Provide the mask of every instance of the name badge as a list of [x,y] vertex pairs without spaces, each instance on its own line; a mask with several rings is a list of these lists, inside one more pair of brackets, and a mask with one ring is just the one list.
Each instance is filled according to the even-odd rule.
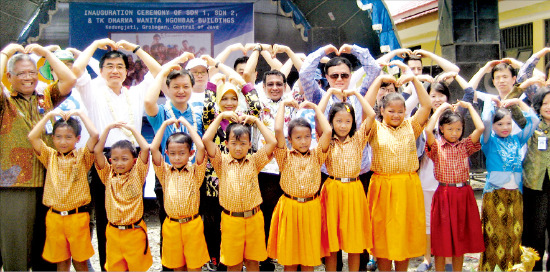
[[541,150],[546,150],[547,148],[547,138],[544,136],[539,136],[538,139],[538,149]]
[[53,126],[51,121],[48,121],[46,125],[45,124],[46,134],[52,134],[53,132]]

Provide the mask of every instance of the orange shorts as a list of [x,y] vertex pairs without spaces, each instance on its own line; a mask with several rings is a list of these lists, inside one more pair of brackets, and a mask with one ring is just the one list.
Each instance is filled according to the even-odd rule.
[[121,230],[108,224],[106,231],[106,262],[105,267],[107,271],[147,271],[151,266],[153,262],[150,249],[147,245],[147,251],[144,253],[147,243],[147,236],[146,234],[147,230],[145,222],[143,220],[138,224],[142,227],[140,228]]
[[85,261],[94,255],[94,250],[91,241],[91,237],[89,225],[90,219],[89,213],[85,212],[78,213],[65,216],[55,213],[50,210],[46,216],[46,240],[42,257],[49,262],[56,263],[64,261],[72,257],[76,261],[80,262]]
[[267,259],[266,243],[265,239],[264,222],[263,214],[261,210],[253,216],[247,218],[230,216],[222,212],[221,217],[221,254],[220,261],[227,266],[234,266],[240,264],[245,259],[249,260],[262,261]]
[[167,217],[164,221],[162,228],[163,243],[162,244],[162,264],[167,267],[172,269],[182,267],[187,264],[187,268],[192,269],[199,268],[209,261],[210,259],[204,235],[204,227],[202,219],[199,217],[186,223],[181,223],[172,221]]

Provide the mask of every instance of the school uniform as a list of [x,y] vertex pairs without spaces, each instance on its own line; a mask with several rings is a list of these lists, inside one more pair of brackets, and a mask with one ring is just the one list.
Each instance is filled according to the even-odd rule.
[[82,262],[93,256],[94,250],[91,241],[91,236],[89,227],[90,217],[87,205],[91,202],[91,198],[88,180],[88,172],[94,161],[94,156],[87,147],[72,150],[67,154],[63,154],[41,142],[40,156],[36,156],[47,169],[46,179],[44,187],[43,204],[49,208],[46,217],[46,240],[42,256],[46,260],[53,263],[64,261],[72,257],[75,261]]
[[121,174],[117,174],[105,157],[106,164],[104,168],[100,169],[96,166],[98,174],[106,189],[105,196],[105,204],[107,216],[109,222],[106,231],[107,244],[106,247],[106,270],[111,271],[145,271],[149,269],[152,264],[152,258],[148,242],[146,225],[143,219],[143,188],[148,170],[148,164],[144,162],[138,157],[135,164],[129,172]]
[[270,160],[264,147],[252,155],[248,155],[240,161],[236,160],[229,154],[222,154],[218,147],[214,156],[209,158],[212,165],[219,178],[219,198],[223,211],[221,215],[221,262],[228,266],[238,265],[243,259],[261,261],[267,258],[263,215],[259,206],[262,202],[258,181],[258,174]]
[[163,223],[162,232],[163,239],[162,250],[162,264],[167,267],[172,269],[186,266],[191,269],[200,268],[210,260],[204,236],[204,228],[202,220],[199,215],[200,187],[203,182],[206,166],[207,158],[200,164],[193,164],[189,163],[179,170],[163,161],[160,166],[154,165],[155,172],[162,186],[164,195],[164,206],[167,216]]
[[280,198],[274,210],[271,223],[267,249],[269,257],[275,259],[282,265],[295,265],[316,266],[321,264],[321,206],[319,197],[319,190],[321,182],[321,167],[326,159],[327,153],[322,152],[321,146],[302,154],[294,149],[290,150],[285,147],[275,148],[274,155],[281,171],[281,187],[284,193]]
[[434,161],[434,174],[439,183],[433,198],[431,213],[432,222],[431,227],[431,252],[436,256],[448,257],[459,256],[469,253],[479,253],[485,250],[481,228],[480,216],[474,193],[469,183],[469,162],[468,157],[482,148],[480,142],[474,143],[470,137],[455,143],[451,143],[442,138],[430,146],[426,145],[427,156]]
[[369,211],[367,207],[367,200],[363,186],[359,179],[361,167],[362,154],[368,139],[366,122],[364,122],[352,137],[348,137],[342,142],[334,135],[330,145],[325,163],[329,176],[323,185],[321,192],[322,220],[323,221],[322,240],[324,255],[328,257],[328,253],[343,250],[348,253],[362,253],[372,247],[372,234]]
[[369,136],[369,141],[373,150],[372,168],[373,172],[367,198],[372,222],[373,244],[371,254],[377,257],[393,260],[400,261],[413,257],[421,256],[425,253],[426,237],[423,194],[420,180],[416,172],[419,166],[416,149],[415,139],[422,133],[424,127],[419,124],[416,114],[411,118],[403,121],[399,126],[395,128],[378,121],[373,123]]

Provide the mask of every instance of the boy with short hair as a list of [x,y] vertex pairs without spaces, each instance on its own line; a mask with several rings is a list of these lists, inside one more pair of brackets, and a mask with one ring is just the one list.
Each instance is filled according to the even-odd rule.
[[[50,208],[46,216],[46,240],[42,256],[45,260],[57,264],[57,271],[70,271],[71,257],[76,271],[89,271],[86,262],[94,254],[89,226],[90,218],[88,205],[91,200],[88,178],[88,171],[92,167],[94,160],[93,150],[98,140],[98,134],[90,119],[80,111],[61,112],[57,111],[50,111],[42,118],[28,135],[29,140],[39,160],[46,167],[47,171],[43,197],[43,204]],[[55,116],[62,116],[60,120],[56,121],[53,127],[53,141],[55,149],[47,146],[41,138],[45,124]],[[77,116],[81,118],[90,136],[85,146],[75,150],[75,145],[79,142],[82,129],[78,121],[70,116]]]
[[[257,117],[247,115],[239,117],[234,111],[226,111],[219,114],[205,133],[203,139],[209,158],[219,178],[220,205],[224,208],[221,217],[221,262],[228,266],[228,271],[241,271],[243,259],[248,271],[259,271],[259,262],[267,259],[263,215],[259,207],[262,201],[258,181],[258,174],[269,161],[277,142],[273,134]],[[248,152],[252,145],[250,139],[250,128],[243,124],[255,124],[266,140],[266,144],[254,154],[247,156]],[[222,119],[227,119],[233,122],[226,129],[227,140],[225,144],[230,154],[223,154],[217,144],[213,142],[214,137]]]
[[[106,231],[107,242],[106,247],[106,271],[147,271],[152,264],[152,258],[148,242],[146,225],[143,219],[143,188],[148,170],[149,146],[143,136],[132,127],[120,122],[111,124],[104,131],[94,149],[96,168],[101,181],[105,184],[105,205],[109,222]],[[111,146],[109,159],[102,153],[109,133],[114,128],[130,131],[141,149],[139,156],[135,148],[129,140],[122,140],[115,143]]]
[[[166,267],[179,271],[184,271],[185,265],[189,271],[201,271],[201,267],[210,260],[204,235],[204,225],[199,215],[200,187],[203,182],[206,169],[205,149],[199,134],[185,118],[181,117],[179,119],[173,118],[166,120],[161,126],[151,144],[152,159],[155,171],[164,192],[164,206],[167,216],[162,225],[162,264]],[[167,126],[185,127],[189,133],[177,132],[169,136],[166,142],[166,154],[170,160],[171,165],[165,162],[160,151],[161,142]],[[195,164],[190,163],[190,159],[195,153]],[[191,149],[194,141],[197,151]]]

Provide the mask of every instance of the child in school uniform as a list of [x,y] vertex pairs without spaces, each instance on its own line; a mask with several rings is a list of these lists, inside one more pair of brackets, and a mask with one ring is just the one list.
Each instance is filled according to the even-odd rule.
[[[372,164],[371,169],[375,172],[372,176],[367,199],[372,223],[373,243],[371,254],[376,257],[380,271],[390,271],[393,259],[396,271],[407,271],[409,258],[424,255],[426,243],[426,236],[423,194],[419,178],[416,172],[419,166],[415,141],[422,132],[431,110],[431,101],[429,96],[419,80],[412,75],[403,75],[398,81],[398,86],[412,80],[416,89],[421,106],[410,119],[405,120],[406,110],[405,101],[401,95],[396,93],[389,93],[382,98],[381,105],[382,123],[376,120],[371,129],[369,136],[369,141],[373,150]],[[378,88],[370,88],[365,96],[371,105],[375,104]]]
[[[101,180],[105,185],[105,205],[109,222],[106,231],[106,271],[147,271],[152,264],[152,258],[147,236],[147,230],[143,215],[143,188],[148,170],[149,146],[141,134],[132,127],[122,122],[110,124],[104,131],[94,149],[96,169]],[[139,156],[133,144],[127,140],[118,141],[111,146],[110,155],[108,161],[103,152],[104,146],[111,129],[121,129],[130,131],[141,149]]]
[[[28,137],[39,160],[43,163],[47,170],[46,179],[44,186],[43,204],[50,208],[46,216],[46,240],[42,257],[49,262],[56,263],[58,271],[70,271],[71,257],[76,271],[88,271],[86,260],[93,256],[94,252],[91,242],[91,235],[89,227],[90,217],[88,206],[91,200],[88,178],[88,171],[92,167],[94,160],[93,150],[98,140],[98,134],[90,119],[80,111],[61,112],[55,111],[49,111],[37,124],[29,134]],[[55,149],[47,146],[41,138],[45,124],[55,116],[64,117],[54,123],[53,130],[53,142]],[[80,139],[81,127],[78,121],[70,116],[77,116],[81,118],[90,136],[85,146],[79,149],[74,148]]]
[[[481,149],[480,138],[484,130],[483,122],[472,105],[468,102],[460,101],[456,104],[452,105],[445,102],[434,113],[425,129],[426,137],[426,152],[428,156],[434,163],[434,174],[439,184],[434,194],[431,210],[431,249],[435,258],[435,271],[445,271],[445,257],[452,257],[453,272],[462,270],[464,253],[478,253],[484,251],[483,236],[481,232],[481,222],[478,208],[474,193],[469,183],[469,162],[468,157]],[[464,119],[459,113],[454,112],[459,106],[468,109],[474,123],[475,129],[468,138],[462,139],[464,126]],[[434,130],[437,122],[441,138],[436,140]]]
[[325,182],[321,191],[321,198],[323,225],[322,240],[323,252],[326,257],[327,272],[336,270],[337,251],[342,250],[348,253],[349,271],[359,271],[360,254],[372,247],[372,237],[369,212],[367,208],[367,200],[363,186],[359,179],[359,175],[361,168],[362,153],[368,141],[368,135],[375,117],[375,112],[358,91],[343,91],[338,89],[330,88],[319,103],[319,107],[323,112],[331,96],[338,93],[345,99],[349,96],[355,96],[363,108],[363,118],[360,128],[356,131],[355,111],[351,104],[344,102],[339,102],[332,105],[329,114],[329,122],[332,128],[330,145],[325,163],[329,176]]
[[[492,101],[485,101],[482,119],[486,128],[481,138],[482,150],[486,157],[487,176],[483,194],[481,219],[485,249],[480,256],[479,271],[494,271],[497,266],[502,270],[507,268],[509,263],[514,264],[521,262],[521,252],[520,248],[523,230],[522,163],[522,146],[526,144],[535,131],[540,121],[534,111],[522,101],[518,99],[508,99],[501,102],[496,98]],[[512,135],[512,114],[508,108],[516,105],[519,106],[526,121],[525,127],[518,133]]]
[[[154,169],[164,192],[164,206],[167,216],[163,223],[162,232],[163,239],[162,250],[162,265],[176,271],[184,271],[185,265],[189,271],[200,271],[202,266],[210,260],[204,236],[204,228],[202,220],[199,215],[199,204],[200,198],[199,189],[203,181],[206,168],[205,149],[201,139],[197,132],[185,118],[181,117],[178,119],[172,118],[163,122],[151,144],[151,150]],[[166,141],[166,154],[170,160],[170,164],[166,163],[159,148],[165,132],[168,126],[184,126],[190,133],[177,132],[170,135]],[[195,154],[195,164],[190,163],[190,159]],[[195,142],[196,151],[191,149]]]
[[[313,267],[321,264],[321,205],[318,197],[321,183],[321,168],[326,158],[331,138],[331,127],[324,115],[316,105],[310,102],[304,102],[299,105],[295,100],[288,100],[280,103],[275,122],[275,135],[277,139],[277,147],[273,153],[281,172],[281,187],[285,194],[280,197],[273,213],[268,243],[268,257],[277,259],[278,263],[285,266],[285,271],[296,271],[299,264],[302,271],[313,271]],[[312,137],[312,129],[308,121],[303,118],[296,118],[289,122],[288,129],[288,136],[292,149],[288,149],[283,129],[285,106],[314,110],[320,127],[323,132],[315,149],[310,149]]]
[[[258,181],[258,174],[265,165],[270,161],[270,157],[277,143],[273,133],[256,117],[247,115],[239,117],[234,111],[226,111],[219,114],[204,134],[203,141],[212,165],[219,178],[219,198],[223,211],[221,215],[221,262],[228,266],[228,271],[241,271],[243,259],[248,271],[259,271],[259,262],[267,258],[265,239],[263,215],[259,206],[262,201]],[[256,125],[266,140],[266,144],[253,155],[247,155],[251,145],[250,128],[241,123],[252,123]],[[227,138],[225,142],[229,153],[225,155],[213,140],[223,118],[234,122],[227,126],[226,131]]]

